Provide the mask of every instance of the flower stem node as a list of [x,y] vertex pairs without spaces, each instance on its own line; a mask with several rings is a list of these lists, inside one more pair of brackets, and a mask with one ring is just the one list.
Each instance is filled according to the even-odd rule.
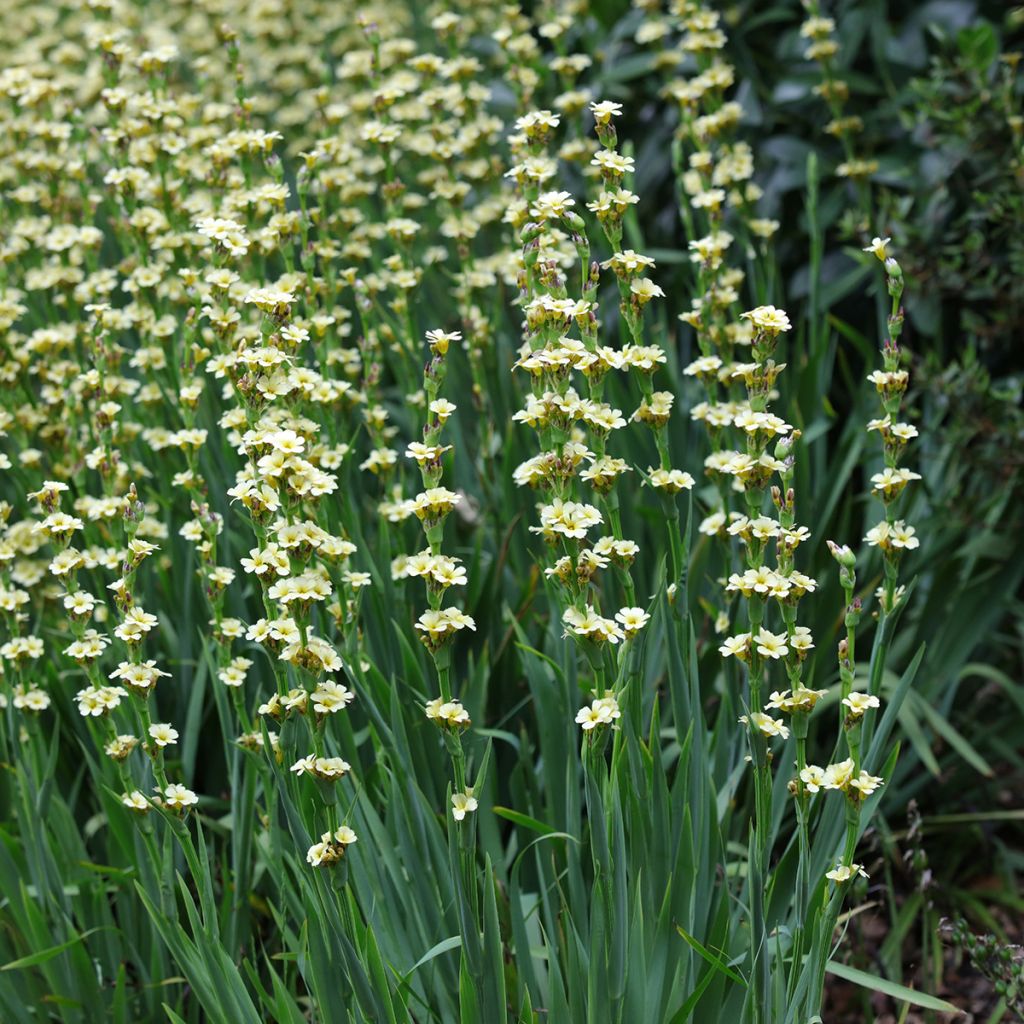
[[326,832],[321,835],[320,841],[312,845],[307,852],[306,859],[308,864],[314,867],[329,867],[340,861],[347,851],[347,847],[357,841],[357,835],[349,826],[343,825],[333,832]]
[[436,698],[425,704],[425,713],[427,718],[446,730],[461,731],[469,728],[472,723],[469,714],[458,699],[447,700]]
[[595,699],[591,704],[580,709],[575,718],[576,723],[580,725],[587,735],[607,726],[613,727],[622,714],[615,696],[609,692],[602,697]]
[[463,821],[468,814],[478,810],[478,802],[473,794],[474,791],[472,787],[468,787],[462,792],[454,793],[451,798],[452,810],[452,815],[455,821],[459,822]]
[[840,885],[848,882],[857,877],[869,878],[868,875],[861,865],[853,863],[851,864],[840,864],[826,873],[826,878],[835,882]]

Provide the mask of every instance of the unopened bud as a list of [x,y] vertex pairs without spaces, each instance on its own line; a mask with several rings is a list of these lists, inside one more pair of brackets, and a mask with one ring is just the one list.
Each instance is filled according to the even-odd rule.
[[579,247],[588,246],[586,235],[586,227],[585,223],[580,215],[572,211],[566,211],[563,215],[563,219],[579,236],[578,241],[575,233],[573,239],[574,244]]
[[776,446],[775,451],[775,457],[780,460],[785,460],[790,456],[793,446],[793,438],[788,436],[781,439]]
[[849,546],[845,545],[839,545],[828,539],[827,544],[830,552],[841,567],[848,569],[854,569],[856,562],[856,556]]
[[144,503],[139,500],[137,491],[134,483],[131,483],[124,500],[123,516],[124,522],[140,522],[144,518],[145,510]]

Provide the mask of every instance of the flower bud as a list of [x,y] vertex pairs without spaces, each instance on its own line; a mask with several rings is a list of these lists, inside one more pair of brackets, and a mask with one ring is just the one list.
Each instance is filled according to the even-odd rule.
[[838,545],[834,542],[828,539],[827,544],[832,555],[842,568],[853,569],[856,564],[856,556],[849,546],[845,545]]

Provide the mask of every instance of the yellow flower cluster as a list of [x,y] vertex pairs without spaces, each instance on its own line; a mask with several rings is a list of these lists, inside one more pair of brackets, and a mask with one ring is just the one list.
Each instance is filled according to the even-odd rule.
[[863,122],[859,116],[846,114],[844,109],[850,93],[848,83],[838,75],[838,63],[839,45],[835,35],[837,26],[833,18],[823,15],[820,0],[803,0],[808,16],[801,27],[800,36],[805,42],[803,53],[804,58],[817,64],[822,78],[813,91],[827,104],[833,118],[825,126],[825,131],[840,140],[846,159],[834,171],[838,177],[851,179],[860,186],[878,171],[878,161],[857,155],[853,140],[863,131]]
[[[617,482],[635,467],[608,451],[609,442],[633,419],[653,427],[662,465],[648,470],[644,481],[670,495],[692,485],[692,478],[669,464],[665,431],[673,396],[653,390],[652,376],[667,359],[661,346],[644,341],[643,310],[664,292],[645,274],[654,269],[655,260],[622,246],[624,212],[639,199],[627,186],[634,161],[618,151],[614,118],[621,114],[621,104],[606,101],[590,103],[600,147],[593,152],[588,167],[599,191],[585,206],[597,221],[613,253],[602,263],[591,260],[591,242],[573,196],[569,192],[541,189],[557,169],[546,148],[562,121],[559,115],[544,110],[529,112],[518,120],[510,144],[517,162],[509,173],[519,192],[514,220],[522,242],[521,303],[525,340],[515,367],[529,376],[530,392],[523,407],[512,418],[536,430],[541,452],[516,468],[513,480],[541,491],[546,499],[538,505],[539,524],[528,528],[542,537],[553,555],[544,575],[560,589],[566,633],[593,650],[631,640],[646,624],[650,615],[636,604],[628,568],[638,548],[622,534]],[[602,269],[613,272],[619,295],[619,310],[626,337],[621,347],[609,344],[600,335],[597,298]],[[630,372],[640,384],[642,403],[629,419],[602,397],[610,371]],[[602,682],[606,669],[599,670],[593,689],[603,694],[579,721],[589,733],[618,715],[615,686]],[[611,617],[600,610],[613,599],[611,580],[602,581],[602,570],[615,566],[626,603]],[[611,531],[594,542],[587,535],[598,526]],[[579,279],[579,293],[569,292],[574,265]],[[568,239],[575,258],[564,251]]]
[[891,308],[887,321],[887,335],[882,350],[883,368],[874,370],[867,378],[874,385],[881,403],[883,416],[870,421],[866,429],[872,433],[877,432],[881,439],[884,468],[871,476],[872,492],[883,502],[885,518],[867,531],[865,539],[869,545],[878,547],[883,553],[885,562],[885,584],[878,592],[885,612],[893,611],[901,593],[896,583],[899,561],[904,553],[915,550],[919,545],[915,528],[897,516],[897,507],[908,484],[921,479],[921,475],[898,463],[904,458],[908,444],[918,436],[917,427],[899,420],[900,410],[909,382],[909,372],[902,366],[903,358],[899,343],[903,322],[901,301],[904,284],[902,268],[889,250],[890,239],[876,237],[864,251],[874,255],[883,265],[888,293],[891,299]]

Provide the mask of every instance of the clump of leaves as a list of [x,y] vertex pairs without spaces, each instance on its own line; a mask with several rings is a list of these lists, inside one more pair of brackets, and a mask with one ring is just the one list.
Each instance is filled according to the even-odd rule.
[[938,354],[931,352],[922,359],[918,374],[919,397],[929,410],[928,417],[936,429],[940,429],[948,446],[940,458],[943,480],[942,496],[944,513],[967,529],[992,518],[1011,530],[1019,521],[1021,511],[1016,502],[1008,499],[1018,487],[1024,466],[1020,448],[1024,435],[1024,412],[1021,405],[1024,380],[1019,373],[996,378],[986,365],[977,341],[969,341],[959,357],[943,365]]
[[1018,1020],[1024,1019],[1024,947],[1009,945],[996,936],[988,933],[977,934],[972,931],[964,917],[958,916],[945,928],[953,944],[968,956],[975,968],[991,980],[996,991],[1005,1002],[1006,1008],[1015,1015]]
[[964,335],[977,340],[983,352],[992,353],[994,368],[1014,358],[1011,342],[1024,320],[1024,121],[1018,67],[1022,54],[1007,51],[1008,39],[994,24],[981,20],[950,35],[935,31],[938,46],[928,74],[911,80],[900,117],[905,128],[919,148],[919,190],[892,200],[891,227],[907,233],[913,268],[931,281],[926,300],[917,303],[912,313],[919,329],[959,347]]

